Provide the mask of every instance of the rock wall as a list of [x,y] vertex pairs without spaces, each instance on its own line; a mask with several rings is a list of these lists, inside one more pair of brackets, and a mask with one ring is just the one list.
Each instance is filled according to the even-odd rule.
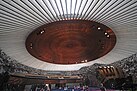
[[[46,75],[48,74],[53,75],[51,74],[55,75],[56,73],[61,75],[65,75],[69,76],[74,75],[80,75],[84,77],[86,79],[84,80],[89,79],[89,84],[96,85],[100,83],[100,82],[97,78],[97,73],[96,69],[100,66],[108,66],[104,64],[97,64],[97,63],[93,65],[85,67],[83,67],[77,71],[62,71],[56,72],[52,71],[48,71],[32,68],[19,63],[14,59],[13,59],[5,54],[0,48],[0,73],[4,73],[8,71],[10,73],[25,73],[41,75]],[[125,74],[125,76],[132,75],[134,82],[135,83],[137,83],[137,53],[132,55],[131,56],[118,61],[108,65],[113,65],[121,68]],[[94,80],[91,80],[92,79]]]
[[[130,74],[132,76],[134,83],[137,83],[137,53],[135,54],[134,54],[128,57],[113,63],[107,65],[103,64],[95,64],[90,66],[84,67],[83,67],[79,70],[81,75],[82,73],[84,77],[85,76],[87,79],[89,76],[90,74],[90,78],[89,79],[92,81],[97,80],[99,81],[97,81],[99,85],[100,81],[98,79],[100,77],[97,77],[98,75],[96,69],[100,66],[115,66],[121,68],[124,73],[125,77],[129,76]],[[96,76],[96,78],[95,80],[94,76]],[[91,79],[94,78],[93,80]]]

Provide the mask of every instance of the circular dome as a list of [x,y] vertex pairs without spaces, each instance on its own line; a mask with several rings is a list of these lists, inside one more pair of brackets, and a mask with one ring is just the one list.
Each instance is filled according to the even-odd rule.
[[54,22],[41,26],[32,32],[28,37],[26,41],[26,47],[29,53],[36,58],[46,62],[57,64],[72,64],[83,63],[87,62],[92,61],[99,58],[103,56],[112,50],[115,45],[116,41],[116,37],[113,31],[108,27],[100,23],[94,22],[95,21],[81,20],[64,20],[60,21]]

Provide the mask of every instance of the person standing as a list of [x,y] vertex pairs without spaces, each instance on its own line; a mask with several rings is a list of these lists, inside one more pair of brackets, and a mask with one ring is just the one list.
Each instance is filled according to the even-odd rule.
[[100,90],[103,91],[107,91],[103,84],[101,82],[101,85]]

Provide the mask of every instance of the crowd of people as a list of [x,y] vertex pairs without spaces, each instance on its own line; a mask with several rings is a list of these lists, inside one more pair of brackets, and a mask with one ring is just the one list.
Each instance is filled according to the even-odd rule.
[[61,87],[63,86],[58,87],[54,87],[52,88],[49,86],[48,85],[51,85],[49,84],[47,85],[36,85],[32,85],[30,91],[89,91],[88,88],[89,90],[88,86],[78,86],[80,85],[71,87],[65,86]]

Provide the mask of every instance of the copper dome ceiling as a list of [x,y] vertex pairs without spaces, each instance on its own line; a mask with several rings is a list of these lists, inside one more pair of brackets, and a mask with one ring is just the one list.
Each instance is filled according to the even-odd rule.
[[116,37],[114,33],[111,29],[104,25],[93,21],[79,20],[61,20],[63,21],[59,21],[44,25],[38,28],[29,35],[26,41],[26,47],[29,53],[35,57],[43,61],[56,64],[72,64],[83,63],[87,62],[92,61],[101,57],[105,55],[112,50],[115,45],[116,41]]
[[[40,69],[47,70],[77,70],[84,66],[93,65],[91,64],[98,63],[102,63],[107,64],[115,62],[123,59],[137,52],[137,0],[0,0],[0,47],[7,55],[16,60],[20,63],[28,66]],[[77,20],[94,21],[97,23],[102,24],[108,27],[113,31],[116,36],[116,43],[113,49],[105,55],[101,57],[101,56],[94,60],[90,61],[88,59],[86,60],[90,62],[75,64],[68,64],[64,63],[62,64],[58,64],[51,62],[45,62],[33,56],[26,50],[26,46],[25,43],[27,38],[33,31],[39,27],[39,28],[43,25],[47,24],[48,25],[55,23],[58,21],[66,20],[70,20],[72,19]],[[78,35],[77,37],[79,38],[76,38],[72,41],[63,42],[63,44],[59,43],[62,47],[74,49],[76,46],[76,50],[80,49],[81,47],[84,48],[82,44],[84,40],[82,41]],[[53,42],[52,41],[51,46],[52,48],[56,48],[52,45],[55,43],[57,45],[58,43]],[[46,31],[44,31],[44,32],[46,35]],[[74,43],[76,42],[74,41],[80,41],[78,42]],[[49,29],[48,32],[50,32]],[[41,35],[36,35],[39,36]],[[66,45],[67,47],[64,46]],[[72,52],[73,54],[73,49]]]

